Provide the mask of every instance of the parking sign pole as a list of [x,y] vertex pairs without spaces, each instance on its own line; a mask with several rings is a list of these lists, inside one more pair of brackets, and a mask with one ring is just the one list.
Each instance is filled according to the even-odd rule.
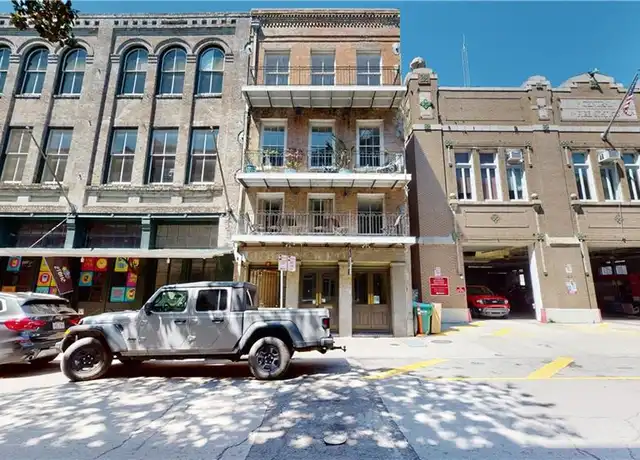
[[284,308],[283,304],[284,282],[284,270],[280,270],[280,308]]

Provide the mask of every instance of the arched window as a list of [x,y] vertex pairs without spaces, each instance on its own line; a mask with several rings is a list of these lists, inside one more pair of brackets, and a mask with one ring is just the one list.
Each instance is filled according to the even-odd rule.
[[39,48],[32,51],[27,57],[24,67],[22,78],[21,93],[24,94],[41,94],[46,73],[48,57],[49,53],[47,49]]
[[197,94],[218,94],[222,93],[224,62],[224,52],[218,48],[209,48],[200,55],[198,64],[197,87]]
[[132,50],[126,55],[122,72],[121,89],[120,94],[143,94],[147,69],[148,59],[148,54],[146,50],[142,48],[137,48]]
[[7,74],[9,65],[10,52],[9,48],[5,47],[0,47],[0,94],[3,93],[4,88]]
[[182,94],[185,74],[186,52],[179,48],[172,48],[164,53],[161,62],[161,67],[160,82],[158,90],[158,94]]
[[80,48],[71,50],[67,53],[64,59],[61,71],[61,77],[59,89],[59,94],[77,95],[81,93],[82,89],[84,75],[86,64],[87,52],[83,49]]

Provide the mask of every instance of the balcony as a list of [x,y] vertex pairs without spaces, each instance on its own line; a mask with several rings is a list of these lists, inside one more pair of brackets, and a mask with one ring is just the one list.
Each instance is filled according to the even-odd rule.
[[269,67],[260,67],[250,75],[249,84],[242,88],[243,95],[252,107],[287,108],[374,108],[385,109],[398,108],[405,92],[399,67],[382,67],[374,72],[357,67],[335,67],[329,71],[325,69],[321,71],[311,66],[290,67],[285,71]]
[[298,149],[289,149],[285,151],[271,150],[250,151],[246,153],[244,170],[237,174],[237,178],[244,187],[260,187],[275,188],[279,187],[296,188],[331,187],[352,188],[356,187],[369,188],[402,188],[411,181],[411,175],[406,172],[406,167],[404,153],[386,151],[371,153],[344,151],[333,152],[321,151],[306,152]]
[[299,213],[257,212],[252,219],[248,214],[241,218],[239,224],[238,234],[234,235],[233,240],[244,243],[277,244],[347,244],[389,246],[407,244],[414,244],[415,238],[409,236],[409,223],[408,216],[404,214],[362,213],[355,212],[347,213]]

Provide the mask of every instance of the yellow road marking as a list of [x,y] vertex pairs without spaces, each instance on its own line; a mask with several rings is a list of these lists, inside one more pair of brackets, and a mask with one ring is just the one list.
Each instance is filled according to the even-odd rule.
[[428,377],[424,380],[433,381],[471,381],[469,382],[478,381],[524,381],[541,380],[564,381],[576,381],[599,380],[603,380],[636,381],[640,380],[640,376],[573,376],[569,377],[540,378],[518,377]]
[[419,369],[429,367],[445,362],[447,360],[441,359],[432,359],[430,360],[424,361],[408,365],[395,368],[388,371],[378,373],[364,377],[369,380],[377,380],[387,378],[393,376],[410,372]]
[[491,335],[499,337],[504,336],[512,332],[512,328],[503,328],[501,329],[500,329],[491,334]]
[[534,379],[548,379],[552,377],[566,367],[571,364],[574,360],[568,357],[560,357],[538,369],[527,376],[527,379],[533,380]]

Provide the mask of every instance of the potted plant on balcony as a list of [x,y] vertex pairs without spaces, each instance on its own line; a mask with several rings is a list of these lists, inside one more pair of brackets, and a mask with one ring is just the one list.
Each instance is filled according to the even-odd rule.
[[335,162],[335,167],[342,173],[348,173],[352,171],[352,161],[354,154],[354,147],[348,148],[345,143],[345,142],[335,136],[334,136]]
[[286,151],[285,158],[285,172],[298,172],[301,168],[303,164],[304,160],[304,153],[299,149],[293,149],[291,148]]
[[275,168],[283,166],[283,157],[284,157],[283,153],[278,150],[274,149],[266,149],[262,151],[262,166],[268,169]]

